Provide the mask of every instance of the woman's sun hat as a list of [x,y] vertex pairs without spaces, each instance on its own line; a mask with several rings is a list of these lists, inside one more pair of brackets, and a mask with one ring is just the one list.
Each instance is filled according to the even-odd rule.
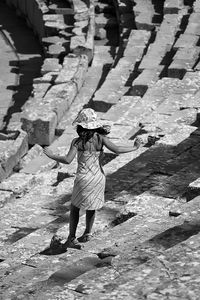
[[90,108],[85,108],[87,109],[82,109],[78,114],[74,121],[73,121],[72,125],[75,126],[79,125],[86,129],[94,129],[104,127],[102,128],[107,128],[108,131],[110,131],[111,123],[108,121],[100,120],[94,110]]

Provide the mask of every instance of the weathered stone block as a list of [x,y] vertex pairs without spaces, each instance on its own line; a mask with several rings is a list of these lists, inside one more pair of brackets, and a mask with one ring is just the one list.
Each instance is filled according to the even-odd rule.
[[62,67],[59,63],[59,60],[56,58],[46,58],[43,63],[41,70],[41,72],[43,75],[49,72],[58,72],[60,71]]
[[34,78],[33,82],[35,83],[33,84],[53,84],[59,73],[60,72],[49,72],[45,74],[41,77]]
[[145,56],[144,56],[139,66],[139,70],[141,70],[141,71],[145,69],[152,69],[159,68],[157,67],[161,64],[162,60],[162,57],[160,56],[156,56],[158,57],[154,56],[154,57],[149,55],[149,56],[147,55]]
[[[0,208],[1,208],[14,197],[13,194],[13,192],[7,191],[0,191]],[[1,175],[0,176],[0,182],[1,180]],[[1,174],[1,170],[0,173]]]
[[199,1],[195,1],[193,4],[193,8],[194,12],[196,12],[200,13],[200,2]]
[[49,83],[34,83],[33,86],[33,94],[35,98],[43,98],[45,95],[48,89],[50,88],[51,84]]
[[63,66],[60,72],[59,73],[58,77],[56,78],[55,83],[58,84],[70,81],[71,80],[72,80],[76,73],[79,65],[80,59],[80,58],[75,55],[71,54],[67,56],[66,55],[63,62]]
[[174,60],[170,65],[168,68],[168,76],[172,78],[177,78],[182,79],[184,76],[187,70],[191,70],[194,65],[195,62],[191,60],[191,61],[178,60]]
[[107,35],[107,33],[105,29],[103,28],[96,28],[95,33],[95,39],[98,40],[102,40],[106,39]]
[[73,79],[74,82],[76,83],[78,91],[79,91],[83,84],[85,80],[85,76],[88,69],[88,56],[84,55],[81,55],[79,63],[77,70],[77,71],[74,76]]
[[198,35],[199,37],[200,33],[200,24],[196,23],[189,22],[189,23],[186,28],[185,33],[185,34],[192,35]]
[[73,51],[77,48],[82,47],[84,48],[86,41],[86,40],[85,36],[81,35],[83,36],[73,36],[70,41],[70,50]]
[[193,60],[195,62],[197,59],[199,55],[200,51],[200,47],[195,47],[193,48],[179,48],[176,53],[173,57],[173,60],[186,60],[184,61]]
[[87,9],[86,11],[79,13],[75,13],[74,15],[74,19],[77,21],[84,21],[89,19],[89,12]]
[[89,6],[89,2],[88,4],[87,1],[75,0],[72,1],[72,6],[75,12],[77,13],[81,13],[88,10]]
[[47,33],[47,35],[56,35],[61,30],[63,30],[67,28],[67,26],[64,20],[64,16],[62,15],[54,14],[56,15],[45,15],[43,16],[45,24],[45,29]]
[[129,110],[133,109],[134,111],[134,106],[135,106],[137,102],[139,102],[141,98],[140,97],[128,96],[123,96],[117,104],[112,106],[109,110],[108,112],[103,115],[103,119],[105,119],[109,120],[113,122],[119,122],[120,119],[120,125],[123,117],[123,124],[127,122],[126,117],[127,114]]
[[53,44],[49,46],[47,52],[46,50],[46,54],[48,57],[57,58],[61,57],[61,55],[63,56],[66,52],[65,46],[64,48],[62,45],[57,44]]
[[27,132],[21,131],[18,137],[14,140],[1,141],[0,162],[1,170],[0,175],[2,179],[4,179],[10,175],[13,169],[18,163],[21,157],[22,157],[27,153],[28,149],[28,138],[26,133]]
[[39,145],[37,144],[33,146],[28,152],[20,161],[20,167],[19,165],[20,170],[26,167],[27,164],[28,166],[28,162],[29,163],[35,158],[39,156],[43,153],[43,148]]
[[173,49],[177,49],[181,47],[188,48],[192,48],[196,46],[199,39],[199,36],[192,35],[188,34],[184,34],[180,35],[180,36],[176,42],[173,47],[175,48]]
[[64,100],[69,103],[67,104],[70,106],[75,97],[77,93],[77,87],[75,82],[69,81],[70,82],[55,85],[48,91],[44,99],[44,101],[45,103],[48,99],[59,98]]
[[142,73],[132,82],[131,94],[133,95],[134,91],[135,93],[135,97],[136,95],[140,96],[143,96],[149,87],[156,83],[158,81],[160,73],[161,73],[164,67],[165,66],[158,66],[158,68],[152,69],[144,69]]
[[153,17],[154,13],[152,12],[145,12],[147,13],[143,13],[137,16],[136,15],[135,22],[137,29],[146,30],[150,31],[154,29],[155,27],[155,26],[152,22]]
[[42,42],[44,46],[48,46],[52,44],[56,44],[61,45],[64,43],[65,43],[66,40],[64,38],[57,36],[51,36],[47,37],[43,37],[42,39]]
[[200,13],[196,13],[195,12],[191,13],[191,14],[189,18],[189,22],[199,24],[200,14]]
[[22,194],[26,191],[31,188],[31,186],[35,183],[35,179],[33,175],[28,175],[17,173],[12,175],[7,179],[5,180],[0,184],[0,189],[4,191],[9,190],[15,193],[16,194]]
[[144,50],[146,46],[145,45],[141,46],[143,45],[139,46],[131,46],[127,45],[124,51],[124,57],[130,56],[132,57],[136,57],[140,60],[142,58],[144,51]]
[[166,0],[164,3],[164,14],[177,14],[179,10],[183,8],[184,5],[183,0]]
[[140,46],[142,43],[142,45],[146,44],[149,40],[150,36],[150,32],[148,32],[145,30],[131,30],[130,34],[128,38],[128,42],[127,46],[134,45]]
[[28,135],[28,140],[29,144],[33,145],[34,144],[46,145],[50,145],[52,142],[54,138],[56,125],[57,125],[57,116],[55,112],[51,111],[49,107],[45,107],[45,105],[39,107],[35,107],[31,112],[27,110],[21,120],[22,124],[22,129],[26,131]]

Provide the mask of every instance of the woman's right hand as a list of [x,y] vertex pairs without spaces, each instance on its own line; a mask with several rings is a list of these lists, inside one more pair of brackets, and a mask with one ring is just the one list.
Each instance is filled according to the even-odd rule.
[[134,142],[134,146],[138,148],[143,144],[143,141],[141,137],[137,137]]

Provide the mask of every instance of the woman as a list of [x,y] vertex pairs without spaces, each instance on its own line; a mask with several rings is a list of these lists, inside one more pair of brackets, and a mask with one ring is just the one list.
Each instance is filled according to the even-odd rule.
[[[80,111],[73,123],[76,127],[77,132],[79,137],[72,140],[71,146],[67,155],[63,156],[54,155],[52,151],[47,148],[44,149],[44,153],[50,158],[58,162],[66,164],[70,164],[77,154],[78,166],[72,194],[70,214],[69,235],[67,241],[64,245],[65,248],[74,248],[81,249],[81,245],[80,242],[87,242],[91,237],[91,232],[95,217],[95,212],[102,207],[104,203],[105,181],[105,175],[101,163],[103,152],[103,148],[104,146],[111,151],[117,154],[131,152],[137,150],[141,143],[141,139],[136,139],[134,145],[135,146],[118,146],[111,142],[106,136],[110,130],[110,126],[104,123],[98,119],[94,109],[87,108]],[[79,212],[80,208],[86,210],[86,227],[82,236],[76,239],[76,231],[79,220]]]

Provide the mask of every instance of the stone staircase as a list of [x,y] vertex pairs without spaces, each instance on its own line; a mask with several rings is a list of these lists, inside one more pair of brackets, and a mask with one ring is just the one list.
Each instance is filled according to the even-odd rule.
[[[56,113],[59,121],[55,122],[56,139],[51,144],[51,149],[58,153],[65,153],[74,134],[71,123],[78,111],[83,107],[94,107],[102,119],[109,119],[113,124],[110,139],[119,144],[125,142],[131,144],[137,134],[143,138],[145,145],[134,152],[117,156],[106,150],[105,154],[104,169],[107,176],[107,182],[105,194],[106,200],[104,207],[98,213],[94,228],[94,237],[81,251],[69,249],[64,253],[51,253],[48,247],[52,236],[55,232],[65,240],[68,229],[70,199],[76,167],[76,161],[69,166],[58,165],[43,155],[41,145],[36,144],[15,160],[6,160],[8,172],[0,184],[1,222],[0,244],[1,292],[2,299],[160,299],[198,299],[199,295],[199,179],[200,175],[199,160],[199,145],[200,141],[199,128],[199,59],[197,31],[198,25],[199,1],[174,1],[166,0],[159,4],[153,1],[116,2],[95,2],[93,8],[97,15],[95,44],[92,61],[79,72],[80,60],[85,58],[81,52],[79,57],[73,47],[72,53],[66,55],[61,65],[57,57],[46,58],[41,69],[45,85],[45,75],[51,76],[51,64],[57,74],[54,78],[54,84],[44,94],[42,89],[33,88],[38,98],[53,99],[47,95],[53,92],[57,85],[65,84],[76,78],[81,81],[78,91],[64,113],[59,102]],[[47,7],[52,14],[73,15],[78,9],[75,2],[63,8],[60,1],[53,1]],[[114,44],[105,36],[106,30],[112,32],[117,23],[119,27],[119,44],[114,38]],[[84,230],[85,217],[82,211],[77,235]],[[73,32],[82,38],[80,31],[81,23],[73,28]],[[187,36],[188,40],[194,41],[192,48],[188,42],[182,43],[182,36]],[[57,39],[43,38],[45,45],[49,45]],[[110,19],[111,27],[107,29],[105,23]],[[19,139],[15,141],[6,141],[5,147],[10,143],[17,143]],[[25,105],[32,108],[30,98]],[[60,29],[62,37],[68,31]],[[147,6],[149,10],[143,10],[142,6]],[[75,50],[84,50],[80,46]]]

